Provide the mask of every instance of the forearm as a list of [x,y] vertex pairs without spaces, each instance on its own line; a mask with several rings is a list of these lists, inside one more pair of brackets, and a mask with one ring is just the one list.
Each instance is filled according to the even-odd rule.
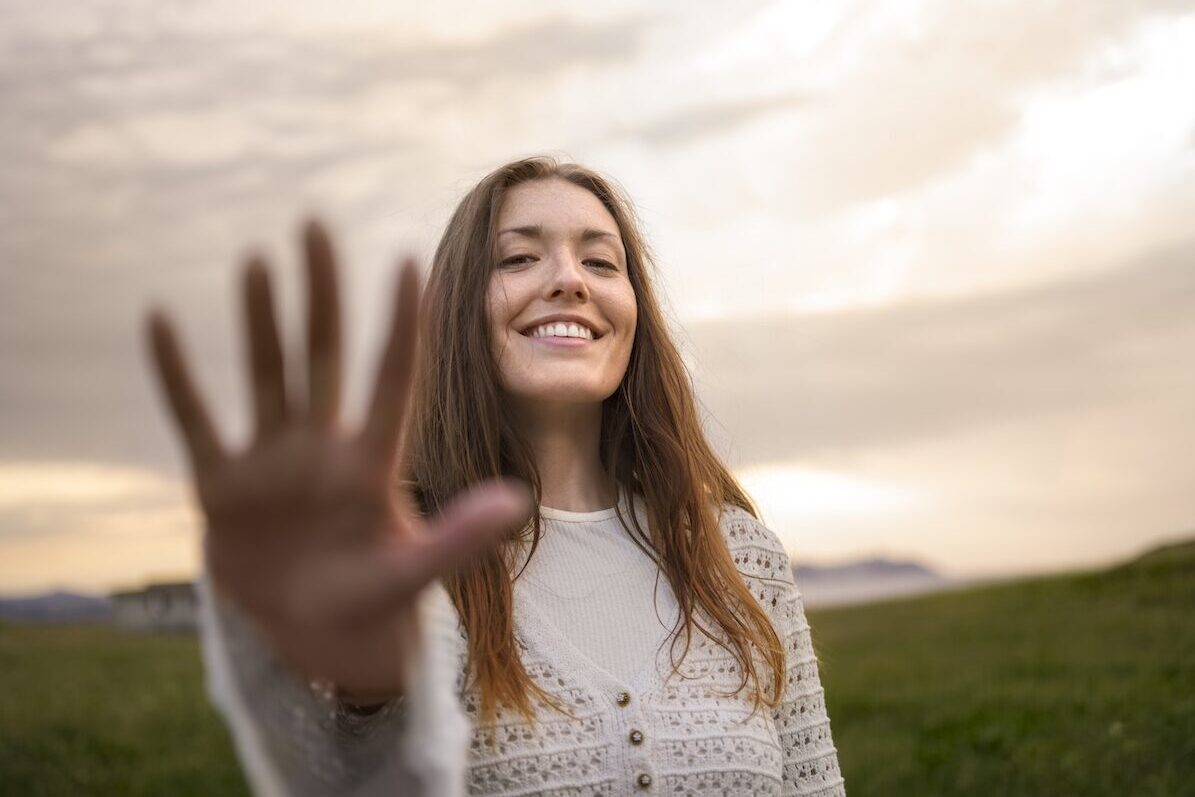
[[[455,794],[451,786],[436,785],[460,780],[458,770],[463,764],[463,742],[457,750],[453,740],[462,741],[464,720],[453,696],[436,694],[451,690],[451,685],[426,684],[430,673],[415,671],[410,699],[394,700],[377,693],[352,693],[352,701],[299,676],[286,666],[234,604],[214,594],[205,578],[200,584],[202,633],[209,694],[232,732],[240,761],[256,795],[369,794],[381,782],[393,793],[420,795]],[[443,739],[438,760],[423,760],[412,754],[414,737],[425,741],[429,736]],[[364,712],[349,708],[355,700],[367,704]]]

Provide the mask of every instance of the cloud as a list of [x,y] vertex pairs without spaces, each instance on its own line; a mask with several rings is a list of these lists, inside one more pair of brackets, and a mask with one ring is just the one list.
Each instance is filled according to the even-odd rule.
[[118,463],[72,461],[0,462],[0,592],[17,592],[66,585],[99,590],[121,582],[132,584],[167,574],[179,575],[195,571],[201,521],[182,482],[164,477],[154,471]]
[[1176,2],[1132,3],[1071,2],[1025,5],[936,4],[914,30],[873,37],[875,50],[826,97],[823,113],[804,121],[792,175],[804,188],[808,208],[829,208],[880,197],[911,188],[963,166],[970,158],[1001,141],[1016,125],[1024,99],[1040,86],[1063,81],[1103,81],[1113,76],[1107,73],[1108,46],[1122,42],[1136,28],[1155,16],[1179,13],[1190,8]]
[[159,499],[164,494],[174,495],[176,485],[153,472],[124,466],[103,466],[93,463],[73,463],[43,462],[31,463],[0,463],[0,511],[32,505],[40,507],[117,504],[126,505],[130,502]]
[[[429,87],[440,85],[471,95],[496,80],[527,79],[529,88],[580,66],[622,64],[640,54],[645,36],[657,22],[639,14],[590,24],[555,16],[512,27],[494,26],[490,35],[461,41],[407,40],[386,27],[349,36],[296,35],[264,28],[248,35],[231,27],[225,29],[170,27],[133,31],[95,29],[86,40],[44,38],[0,54],[3,91],[10,111],[0,129],[6,138],[33,145],[48,132],[67,132],[79,118],[120,124],[146,107],[165,114],[209,113],[214,109],[237,109],[262,123],[302,123],[284,112],[286,104],[349,104],[383,85],[402,85],[429,101],[446,104],[460,101],[460,93],[446,95]],[[50,81],[56,86],[53,94],[44,90]],[[33,118],[17,112],[38,110]]]
[[798,93],[786,93],[781,95],[749,98],[733,98],[682,108],[644,123],[614,134],[613,138],[633,138],[655,146],[683,145],[705,137],[730,132],[757,119],[788,110],[805,108],[813,100],[809,95]]
[[[709,321],[689,325],[686,335],[700,393],[712,417],[712,431],[742,464],[833,456],[929,440],[974,428],[1088,408],[1141,404],[1160,391],[1187,396],[1195,407],[1195,375],[1180,368],[1195,346],[1195,241],[1117,269],[1040,286],[956,299],[927,301],[817,315]],[[1166,435],[1142,416],[1142,434]]]
[[[1123,69],[1124,46],[1145,23],[1189,11],[1189,5],[1171,0],[1143,3],[1066,1],[1046,4],[925,3],[915,15],[897,11],[899,4],[877,4],[841,16],[814,48],[766,47],[754,25],[708,46],[750,50],[736,35],[751,35],[757,57],[733,64],[735,82],[693,71],[690,90],[680,89],[681,102],[667,97],[664,111],[618,132],[661,150],[715,138],[742,124],[780,115],[797,106],[807,111],[776,124],[765,149],[777,151],[771,165],[778,181],[790,187],[802,213],[827,212],[909,190],[962,168],[974,157],[1000,144],[1016,127],[1027,99],[1044,86],[1097,84],[1115,80]],[[774,99],[741,100],[760,86]],[[743,147],[741,139],[728,139],[726,148]],[[802,45],[802,31],[787,37]],[[783,41],[787,35],[779,30],[772,36]]]

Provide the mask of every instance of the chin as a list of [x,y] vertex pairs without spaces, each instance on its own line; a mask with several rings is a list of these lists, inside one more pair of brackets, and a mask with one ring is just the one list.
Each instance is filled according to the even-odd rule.
[[570,384],[528,385],[507,391],[520,400],[533,403],[568,404],[599,404],[615,392],[617,385],[607,388],[601,385],[580,385],[574,383]]

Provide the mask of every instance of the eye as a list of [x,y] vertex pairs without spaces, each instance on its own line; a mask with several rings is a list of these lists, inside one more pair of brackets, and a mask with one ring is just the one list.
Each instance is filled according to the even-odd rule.
[[608,261],[600,259],[587,259],[585,263],[591,263],[596,265],[604,270],[610,270],[615,271],[617,270],[617,266]]
[[518,255],[516,256],[512,256],[500,261],[498,264],[498,268],[513,266],[522,265],[524,261],[531,260],[534,258],[529,255]]

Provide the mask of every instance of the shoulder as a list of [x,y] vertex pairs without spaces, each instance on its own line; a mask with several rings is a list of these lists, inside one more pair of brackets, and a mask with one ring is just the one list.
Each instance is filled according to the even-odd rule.
[[748,582],[756,582],[792,584],[793,579],[789,554],[776,534],[762,522],[744,509],[731,505],[722,505],[719,521],[723,537],[736,568]]
[[788,654],[796,661],[807,655],[802,649],[791,645],[810,644],[800,642],[802,634],[808,634],[808,624],[804,613],[803,596],[795,580],[790,556],[777,535],[761,521],[742,508],[728,506],[723,508],[720,523],[734,566],[752,594],[770,618],[780,637],[789,645]]

